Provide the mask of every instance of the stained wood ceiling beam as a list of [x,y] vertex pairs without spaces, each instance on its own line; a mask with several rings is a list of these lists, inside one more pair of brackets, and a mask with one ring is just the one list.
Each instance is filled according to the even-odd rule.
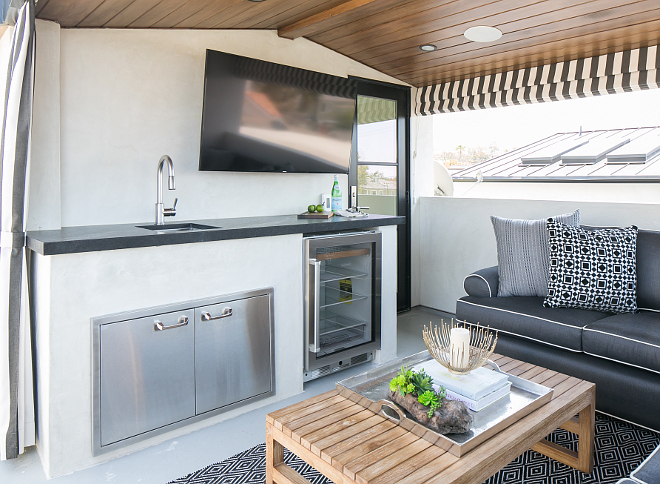
[[351,11],[376,1],[377,0],[349,0],[349,1],[324,11],[318,13],[285,26],[278,29],[278,35],[285,38],[294,39],[303,36],[312,35],[322,30],[322,22],[340,15],[345,14]]

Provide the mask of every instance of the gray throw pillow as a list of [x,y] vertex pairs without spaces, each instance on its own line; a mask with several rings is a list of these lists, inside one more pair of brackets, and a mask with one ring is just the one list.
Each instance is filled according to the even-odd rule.
[[[509,219],[491,216],[491,221],[493,225],[497,244],[499,284],[498,289],[498,297],[519,296],[533,296],[544,297],[548,295],[549,247],[549,239],[546,227],[547,219],[531,220]],[[574,226],[579,226],[580,218],[579,208],[575,212],[551,217],[555,221]]]

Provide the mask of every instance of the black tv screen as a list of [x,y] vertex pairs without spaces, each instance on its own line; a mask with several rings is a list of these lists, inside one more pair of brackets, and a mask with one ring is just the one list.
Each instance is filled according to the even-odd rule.
[[348,173],[350,157],[353,120],[356,100],[356,84],[353,80],[210,50],[206,51],[206,61],[199,171],[330,173]]

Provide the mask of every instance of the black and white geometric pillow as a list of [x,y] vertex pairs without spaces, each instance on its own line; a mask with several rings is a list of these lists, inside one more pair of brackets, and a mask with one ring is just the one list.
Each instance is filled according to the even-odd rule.
[[636,312],[636,255],[637,227],[602,229],[590,231],[582,228],[568,225],[548,219],[547,225],[550,247],[548,294],[543,303],[547,307],[569,307],[617,313]]

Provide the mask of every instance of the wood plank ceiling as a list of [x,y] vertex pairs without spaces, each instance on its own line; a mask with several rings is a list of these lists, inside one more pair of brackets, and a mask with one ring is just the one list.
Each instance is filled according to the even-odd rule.
[[[66,28],[154,28],[177,29],[277,29],[280,36],[289,38],[304,37],[417,87],[448,81],[608,53],[660,43],[660,0],[312,0],[267,0],[258,2],[246,0],[38,0],[36,17],[56,21]],[[495,26],[504,33],[500,40],[487,43],[472,43],[463,36],[465,29],[477,25]],[[429,43],[438,47],[434,52],[423,53],[418,46]]]

